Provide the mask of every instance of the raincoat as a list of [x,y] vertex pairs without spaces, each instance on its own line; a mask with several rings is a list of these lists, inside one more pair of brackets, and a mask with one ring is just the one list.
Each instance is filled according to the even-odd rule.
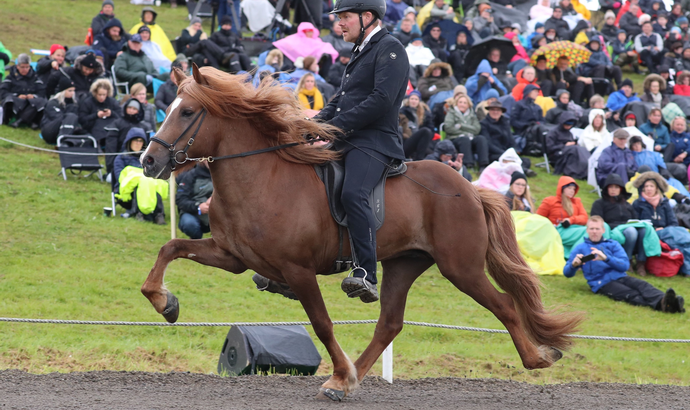
[[518,244],[521,254],[532,270],[539,275],[560,275],[564,266],[564,250],[558,232],[548,219],[541,216],[522,211],[510,211],[515,227]]
[[[273,43],[275,47],[282,51],[284,55],[294,62],[299,57],[304,57],[311,56],[318,59],[324,54],[330,54],[332,58],[332,62],[335,62],[339,55],[338,51],[330,44],[323,41],[319,37],[319,32],[311,23],[305,22],[301,22],[298,27],[297,33],[286,37]],[[306,37],[305,31],[312,30],[314,34],[312,38]]]
[[[151,36],[150,40],[159,45],[162,52],[172,63],[176,58],[176,53],[170,41],[165,32],[156,22],[157,13],[151,7],[145,7],[142,11],[142,19],[145,11],[149,11],[153,13],[153,21],[147,25],[151,32]],[[139,28],[145,25],[143,21],[138,23],[130,29],[129,34],[136,34]]]

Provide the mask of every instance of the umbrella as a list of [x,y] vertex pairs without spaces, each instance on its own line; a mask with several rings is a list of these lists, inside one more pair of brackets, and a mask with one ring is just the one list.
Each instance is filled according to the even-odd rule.
[[488,37],[473,44],[465,58],[466,72],[468,76],[474,74],[481,60],[488,59],[489,51],[495,48],[499,49],[501,53],[501,62],[508,64],[512,58],[517,52],[511,41],[501,36],[495,36],[493,37]]
[[531,61],[533,65],[536,65],[537,59],[540,55],[545,55],[546,59],[547,68],[553,68],[556,64],[559,57],[564,56],[568,57],[571,66],[575,67],[580,64],[588,62],[591,55],[591,51],[580,45],[569,41],[557,41],[541,47],[534,52],[531,57]]

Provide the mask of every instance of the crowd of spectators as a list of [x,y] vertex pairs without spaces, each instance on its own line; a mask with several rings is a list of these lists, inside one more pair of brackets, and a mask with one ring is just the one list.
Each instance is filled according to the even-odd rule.
[[[387,11],[381,25],[404,45],[410,65],[406,97],[400,110],[400,131],[407,160],[432,160],[445,163],[474,184],[503,192],[509,208],[548,219],[563,242],[566,277],[581,267],[593,291],[623,300],[620,282],[644,295],[633,304],[645,304],[665,311],[682,310],[682,299],[644,289],[638,282],[623,280],[630,265],[642,277],[650,248],[642,242],[662,239],[682,245],[690,257],[690,243],[680,231],[672,205],[689,202],[687,189],[690,140],[686,119],[690,111],[690,39],[687,2],[674,4],[670,11],[659,1],[602,2],[594,13],[577,0],[540,0],[520,5],[511,0],[492,2],[485,0],[453,2],[434,0],[422,5],[406,0],[387,0]],[[137,167],[134,154],[145,146],[176,95],[177,85],[169,70],[176,67],[188,73],[191,62],[242,75],[256,85],[268,77],[291,92],[308,115],[313,116],[327,105],[339,87],[351,58],[352,44],[345,42],[337,18],[327,15],[333,4],[324,1],[323,20],[299,17],[292,33],[270,43],[256,55],[248,55],[230,15],[222,16],[212,35],[205,31],[199,18],[193,18],[172,45],[153,7],[143,7],[140,21],[127,32],[116,16],[114,2],[105,0],[91,24],[92,42],[72,57],[65,46],[55,43],[33,68],[29,55],[20,53],[0,86],[4,125],[37,129],[49,144],[65,133],[93,135],[105,152],[123,152],[122,157],[107,157],[106,166],[117,192],[124,167]],[[213,191],[206,165],[201,164],[180,179],[180,229],[196,239],[209,231],[207,214]],[[529,157],[543,157],[554,173],[562,175],[553,197],[544,198],[538,207],[526,180],[536,175]],[[164,224],[159,186],[145,186],[149,199],[145,207],[138,205],[135,191],[129,215]],[[602,193],[589,215],[577,196],[580,180],[586,180]],[[633,82],[623,71],[646,74],[638,97]],[[114,83],[128,83],[129,94],[114,100]],[[0,44],[0,69],[11,61],[11,53]],[[620,245],[607,236],[620,228]],[[593,262],[582,260],[588,254],[596,254]],[[644,226],[627,226],[639,220]],[[690,266],[680,271],[690,276]]]

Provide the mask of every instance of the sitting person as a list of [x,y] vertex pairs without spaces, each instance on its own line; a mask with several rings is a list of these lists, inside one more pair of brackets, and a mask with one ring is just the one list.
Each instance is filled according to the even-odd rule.
[[434,0],[434,4],[430,10],[430,16],[432,20],[448,20],[452,21],[455,17],[454,9],[447,4],[446,5],[444,0]]
[[556,66],[551,70],[552,79],[555,89],[566,89],[570,92],[572,101],[576,104],[580,104],[585,100],[591,97],[594,93],[592,78],[587,77],[576,74],[574,70],[570,66],[570,61],[568,57],[563,55],[558,58]]
[[324,99],[321,93],[316,86],[316,81],[314,75],[311,73],[305,73],[298,83],[295,92],[301,105],[302,109],[319,111],[324,108]]
[[[351,54],[352,44],[344,41],[342,29],[339,24],[333,24],[330,30],[330,33],[320,38],[324,41],[330,44],[340,53],[344,51],[348,53],[348,58]],[[407,30],[410,36],[405,43],[397,37],[403,44],[403,46],[406,46],[412,38],[413,19],[403,19],[401,22],[406,20],[409,25],[409,30]],[[413,35],[416,36],[421,35],[421,31]],[[396,33],[399,33],[403,30],[396,30]],[[232,28],[231,24],[229,28]]]
[[618,29],[616,39],[611,42],[613,63],[617,66],[621,68],[629,64],[634,72],[638,74],[640,73],[638,57],[637,53],[635,50],[633,42],[627,39],[627,35],[626,30]]
[[471,182],[472,180],[472,176],[469,172],[466,166],[463,165],[463,160],[464,154],[458,154],[454,144],[449,140],[445,140],[438,142],[434,148],[434,152],[426,157],[425,160],[431,160],[441,162],[448,165],[458,172],[466,179]]
[[[174,75],[170,75],[169,79],[166,80],[165,83],[160,86],[155,96],[155,100],[154,101],[156,109],[166,111],[168,107],[177,97],[177,92],[178,88],[177,81]],[[181,64],[177,62],[173,62],[171,66],[173,70],[176,68],[182,70]]]
[[620,88],[622,81],[622,75],[621,68],[618,66],[613,64],[611,60],[602,48],[600,37],[599,35],[591,35],[587,47],[591,51],[591,55],[589,61],[580,65],[579,72],[586,77],[603,78],[614,79],[617,88]]
[[610,9],[606,11],[604,18],[604,24],[600,31],[603,36],[608,43],[612,42],[616,40],[618,31],[619,30],[615,23],[615,19],[616,17],[614,11]]
[[121,23],[117,18],[112,18],[104,27],[102,33],[95,37],[92,47],[103,52],[105,58],[105,68],[108,72],[112,65],[120,53],[122,53],[122,48],[126,45],[129,38],[129,35],[125,33]]
[[143,7],[141,15],[141,21],[135,25],[130,29],[130,34],[138,33],[139,29],[143,26],[149,27],[151,35],[151,40],[158,45],[163,53],[171,62],[175,60],[176,54],[174,49],[163,28],[156,23],[157,13],[152,7]]
[[181,231],[192,239],[202,239],[204,233],[210,232],[210,227],[208,214],[213,191],[213,186],[207,161],[201,161],[192,169],[179,175],[176,200],[179,214],[179,227]]
[[505,194],[507,203],[511,211],[523,211],[532,213],[535,210],[534,201],[531,195],[527,181],[527,177],[523,174],[519,172],[514,172],[511,177],[510,187],[507,193]]
[[[168,187],[166,181],[145,177],[141,168],[140,158],[141,154],[146,148],[148,138],[143,129],[134,127],[129,130],[120,150],[127,153],[116,156],[113,163],[113,191],[120,204],[128,208],[128,212],[122,215],[128,217],[135,214],[137,221],[154,221],[159,225],[166,225],[164,211],[163,196],[166,196]],[[133,174],[140,177],[132,178]]]
[[523,90],[523,98],[513,105],[510,117],[510,122],[515,134],[515,138],[518,149],[521,152],[525,145],[525,141],[527,137],[528,130],[535,124],[542,123],[544,119],[541,107],[534,103],[539,94],[539,87],[529,83]]
[[488,144],[484,136],[478,135],[481,129],[479,122],[472,108],[472,102],[467,95],[461,94],[456,98],[454,107],[447,112],[444,122],[444,130],[447,138],[451,140],[455,146],[458,152],[464,154],[464,158],[468,167],[474,167],[474,154],[476,153],[478,157],[478,164],[480,171],[489,164],[489,151]]
[[427,155],[427,151],[434,135],[434,127],[432,115],[427,105],[421,101],[421,93],[415,89],[409,95],[407,99],[403,101],[403,106],[400,110],[400,114],[406,117],[411,134],[408,138],[404,138],[403,147],[406,158],[410,158],[413,160],[423,160]]
[[503,114],[507,111],[497,99],[487,106],[488,115],[480,122],[481,128],[480,135],[484,136],[489,145],[489,159],[491,162],[495,161],[507,150],[511,148],[515,148],[515,142],[511,131],[510,120]]
[[[667,127],[662,122],[662,112],[660,108],[652,108],[649,113],[647,122],[639,127],[640,131],[654,140],[654,151],[662,153],[665,151],[670,142],[670,136]],[[673,155],[669,152],[669,156]]]
[[640,99],[644,102],[652,103],[654,107],[663,109],[670,101],[668,96],[663,94],[663,92],[666,88],[666,82],[659,74],[650,74],[645,79],[643,85],[644,93]]
[[557,227],[564,249],[565,258],[569,256],[572,247],[582,239],[585,234],[585,226],[588,216],[580,198],[576,197],[579,187],[573,178],[566,176],[561,176],[558,181],[556,196],[544,198],[537,210],[537,214],[547,218]]
[[[635,49],[639,55],[641,60],[651,73],[658,73],[658,66],[662,63],[664,56],[663,52],[664,48],[663,40],[659,34],[653,32],[653,25],[649,21],[642,24],[642,32],[634,37]],[[630,30],[625,30],[629,33],[630,33]]]
[[168,71],[170,68],[171,62],[162,51],[159,45],[151,40],[151,32],[149,26],[141,26],[139,29],[137,34],[141,35],[142,43],[142,50],[147,57],[152,61],[154,68],[160,72],[161,68]]
[[554,89],[554,83],[553,83],[550,70],[547,69],[546,57],[543,55],[539,55],[536,61],[536,65],[534,66],[536,73],[536,83],[540,88],[544,96],[552,96]]
[[114,72],[118,81],[127,81],[130,87],[137,83],[141,83],[152,90],[152,85],[153,79],[159,77],[158,71],[154,67],[153,62],[142,52],[142,40],[140,34],[134,34],[123,49],[123,52],[118,57],[114,65]]
[[[36,68],[36,72],[40,80],[47,86],[50,76],[57,72],[62,68],[66,66],[65,59],[66,52],[64,47],[59,44],[53,44],[50,49],[50,55],[41,58],[37,63]],[[46,97],[51,97],[53,94],[46,94]]]
[[75,96],[75,89],[74,84],[68,77],[62,76],[61,80],[56,90],[57,92],[48,102],[45,108],[43,116],[41,120],[41,136],[46,143],[55,144],[59,135],[74,135],[79,127],[78,120],[78,105]]
[[[218,45],[224,53],[234,53],[234,55],[229,58],[239,62],[239,67],[235,67],[230,61],[230,67],[231,71],[237,71],[241,70],[248,71],[252,69],[251,59],[247,55],[241,42],[241,37],[237,36],[232,29],[232,19],[229,15],[225,15],[221,21],[221,28],[210,36],[210,40]],[[334,24],[333,26],[340,29],[338,25]]]
[[[422,37],[424,46],[430,49],[435,56],[437,58],[444,62],[447,61],[447,42],[445,38],[441,34],[441,28],[436,24],[431,24],[431,26],[429,34]],[[436,0],[442,2],[444,0]],[[450,16],[454,17],[454,13]],[[445,7],[449,7],[446,4]]]
[[491,89],[495,89],[501,97],[506,94],[507,90],[501,81],[493,74],[491,66],[487,60],[482,60],[478,66],[475,74],[468,78],[465,85],[467,89],[467,95],[471,98],[473,103],[476,104],[486,99],[486,93]]
[[331,65],[329,69],[327,82],[337,88],[339,88],[341,84],[345,70],[351,58],[351,54],[349,50],[345,51],[341,50],[339,53],[339,57],[337,61]]
[[46,88],[46,95],[53,95],[58,84],[62,77],[67,76],[75,84],[76,95],[79,100],[84,100],[89,97],[91,85],[98,79],[105,77],[105,70],[103,65],[98,62],[94,53],[87,53],[76,58],[73,66],[62,68],[58,71],[53,73],[49,79]]
[[144,121],[152,127],[153,131],[157,130],[156,123],[157,125],[156,109],[154,105],[149,103],[147,98],[147,94],[146,87],[140,83],[135,83],[130,89],[130,94],[129,99],[136,99],[141,105],[144,112]]
[[[690,157],[688,154],[690,151],[690,133],[687,132],[687,123],[685,117],[675,117],[671,124],[672,131],[670,135],[670,141],[669,146],[674,147],[672,152],[670,148],[664,152],[665,158],[664,157],[665,162],[671,162],[679,164],[683,164],[687,167],[690,162]],[[665,155],[669,153],[671,155]]]
[[[555,6],[553,9],[553,13],[551,17],[547,19],[544,23],[545,27],[554,27],[557,37],[565,40],[570,39],[570,32],[571,30],[568,22],[563,19],[563,9],[559,6]],[[547,33],[550,30],[546,29]]]
[[604,111],[600,109],[592,109],[589,113],[589,124],[583,131],[579,137],[578,144],[586,149],[591,153],[604,141],[609,139],[609,132],[606,125],[606,115]]
[[[153,127],[149,124],[143,121],[145,114],[138,100],[131,99],[126,102],[122,108],[122,117],[116,119],[104,128],[107,132],[105,140],[105,153],[115,153],[121,147],[122,147],[129,132],[133,128],[141,128],[149,136],[153,131]],[[106,169],[108,173],[112,173],[114,160],[113,156],[106,156]]]
[[[625,185],[618,174],[612,173],[607,176],[602,188],[602,197],[598,199],[593,203],[590,215],[602,217],[612,230],[627,223],[631,220],[638,219],[638,214],[632,206],[627,200],[630,198],[631,194],[626,191]],[[646,276],[645,262],[647,258],[643,244],[643,240],[645,236],[645,227],[628,226],[624,228],[622,232],[626,240],[622,245],[632,265],[632,255],[636,256],[635,272],[640,276]]]
[[45,96],[45,86],[31,66],[31,58],[26,54],[20,54],[16,61],[16,65],[10,67],[9,73],[0,85],[0,102],[2,103],[3,113],[2,124],[8,124],[13,116],[16,120],[9,125],[14,128],[18,128],[21,124],[29,126],[33,129],[38,129],[44,109],[47,103]]
[[[527,66],[521,70],[516,74],[517,85],[512,89],[511,94],[516,102],[521,100],[523,97],[524,88],[530,84],[538,86],[537,81],[536,72],[535,68],[531,66]],[[538,95],[542,95],[542,90],[540,90]]]
[[423,101],[428,102],[431,97],[437,93],[443,91],[450,91],[454,89],[456,82],[453,76],[453,71],[450,64],[439,61],[435,62],[432,62],[426,69],[422,78],[418,79],[417,88],[421,94]]
[[273,42],[273,46],[279,49],[290,61],[295,62],[298,57],[306,57],[310,56],[319,59],[325,55],[330,57],[331,62],[338,58],[338,51],[330,44],[323,41],[319,36],[319,32],[313,24],[302,21],[297,28],[297,33],[287,36],[284,38]]
[[570,97],[570,93],[565,89],[558,89],[556,93],[555,106],[547,111],[544,119],[546,123],[557,125],[559,124],[559,119],[561,114],[568,111],[572,111],[579,120],[579,116],[576,111],[575,107],[571,105]]
[[488,106],[495,102],[499,102],[499,93],[494,89],[492,89],[487,92],[485,100],[476,105],[475,110],[477,117],[480,122],[487,117],[488,113]]
[[79,123],[84,130],[95,138],[99,142],[101,146],[105,145],[105,140],[107,133],[105,127],[121,116],[121,110],[117,101],[113,97],[113,87],[110,81],[106,79],[98,79],[92,85],[90,89],[90,95],[83,100],[79,100]]
[[584,148],[577,145],[577,141],[571,132],[577,120],[574,113],[568,111],[560,115],[559,125],[549,131],[546,137],[546,151],[549,161],[555,165],[554,173],[564,175],[570,176],[577,179],[585,179],[588,171],[588,162],[590,155],[589,151]]
[[[648,306],[653,309],[668,313],[684,313],[684,298],[677,296],[671,287],[665,293],[642,280],[627,276],[626,272],[629,267],[629,261],[624,249],[618,242],[602,238],[605,232],[604,221],[600,216],[592,216],[587,223],[587,236],[584,241],[573,249],[563,271],[564,276],[569,278],[574,276],[580,268],[592,291],[618,301],[623,301],[635,306]],[[587,255],[594,255],[595,259],[585,262],[581,261]]]
[[476,33],[478,37],[482,39],[496,35],[500,35],[501,31],[496,23],[492,14],[493,12],[491,5],[487,3],[483,3],[477,4],[477,16],[471,20],[473,26],[472,30]]
[[673,88],[673,94],[683,96],[690,96],[690,72],[686,71],[683,71],[676,75],[677,80],[675,85]]
[[405,48],[409,63],[412,68],[418,67],[421,69],[425,69],[425,67],[431,64],[435,57],[431,50],[424,46],[423,42],[421,37],[416,37]]
[[456,37],[456,44],[449,46],[449,53],[448,62],[453,70],[454,76],[457,82],[460,83],[465,79],[466,61],[465,59],[471,47],[472,43],[471,35],[465,26],[460,26],[460,28],[457,32]]
[[113,0],[103,0],[101,10],[98,15],[93,18],[91,24],[92,36],[95,37],[102,33],[106,24],[114,18],[114,4]]
[[482,171],[477,181],[473,183],[475,186],[493,190],[505,195],[509,191],[511,178],[514,173],[523,171],[522,160],[513,148],[510,148],[501,155],[498,160],[493,162]]
[[668,189],[668,183],[658,174],[650,171],[642,174],[633,182],[633,187],[637,189],[639,194],[639,198],[633,202],[633,207],[638,215],[638,219],[651,221],[654,228],[658,231],[670,226],[678,226],[678,222],[668,199],[663,195]]
[[629,147],[632,152],[633,156],[638,167],[638,174],[643,166],[649,167],[651,171],[659,173],[666,179],[672,178],[669,172],[661,154],[657,152],[647,150],[642,138],[638,136],[632,136],[629,141]]
[[631,150],[627,148],[627,142],[630,135],[625,129],[618,129],[613,134],[613,143],[602,151],[598,161],[596,176],[598,185],[603,186],[605,180],[609,174],[614,173],[618,175],[625,183],[634,175],[637,170],[637,164]]
[[621,84],[619,90],[610,94],[607,103],[605,107],[613,111],[618,111],[625,107],[628,103],[635,102],[640,100],[636,93],[633,93],[633,84],[631,80],[626,78]]

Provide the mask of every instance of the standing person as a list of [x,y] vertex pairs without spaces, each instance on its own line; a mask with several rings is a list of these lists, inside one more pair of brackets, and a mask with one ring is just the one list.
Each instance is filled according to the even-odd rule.
[[58,137],[62,134],[73,135],[78,125],[78,106],[75,91],[75,85],[68,77],[62,76],[57,88],[57,92],[47,103],[43,117],[41,120],[41,135],[44,141],[50,144],[55,144]]
[[315,118],[340,128],[343,134],[335,143],[334,147],[343,152],[345,176],[342,194],[342,203],[348,217],[349,229],[354,249],[355,268],[342,284],[342,289],[350,297],[359,297],[365,304],[378,300],[376,269],[377,265],[375,220],[368,199],[370,194],[393,159],[405,160],[402,141],[398,133],[399,112],[408,79],[409,65],[406,52],[401,43],[378,24],[385,14],[386,6],[384,0],[340,0],[332,12],[338,16],[344,39],[355,44],[353,55],[338,93],[324,109]]
[[179,225],[180,230],[192,239],[202,239],[204,233],[210,232],[210,226],[208,212],[211,201],[213,190],[213,186],[207,161],[200,162],[193,168],[179,177],[176,201],[179,214]]
[[[592,216],[587,223],[587,236],[584,242],[574,247],[569,259],[564,268],[563,273],[565,277],[572,278],[580,268],[593,293],[601,294],[617,301],[622,301],[637,306],[648,306],[655,310],[670,313],[684,313],[684,298],[677,295],[671,287],[665,293],[642,280],[630,277],[625,273],[629,266],[629,262],[623,247],[616,241],[604,239],[604,220],[599,216]],[[583,263],[584,255],[595,255],[595,259]]]
[[32,129],[38,129],[43,111],[47,102],[45,98],[45,84],[40,80],[30,64],[32,59],[26,54],[20,54],[17,59],[16,65],[10,67],[10,71],[5,79],[0,85],[0,101],[2,102],[3,114],[2,123],[7,124],[12,115],[17,119],[10,126],[17,129],[21,124],[30,125]]
[[114,18],[114,4],[113,0],[103,0],[102,5],[101,11],[92,20],[91,25],[92,33],[93,37],[95,37],[103,32],[104,27],[108,22]]

